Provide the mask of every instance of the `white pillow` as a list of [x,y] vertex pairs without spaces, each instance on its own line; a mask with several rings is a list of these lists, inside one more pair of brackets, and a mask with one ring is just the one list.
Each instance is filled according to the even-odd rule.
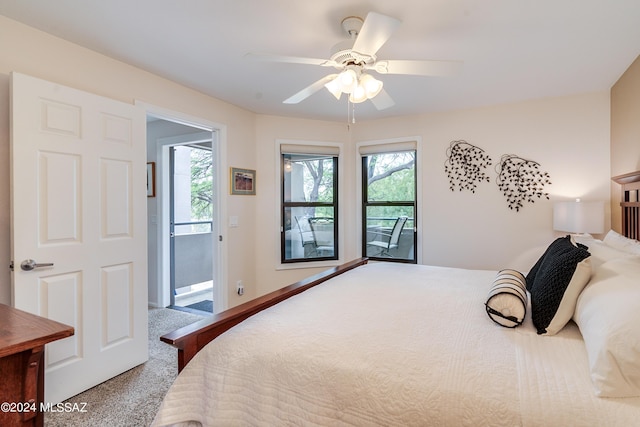
[[579,296],[573,318],[578,325],[583,336],[589,360],[591,378],[596,395],[602,397],[633,397],[640,396],[640,284],[637,280],[640,276],[640,257],[627,257],[613,259],[604,263],[595,273],[590,282]]
[[636,255],[640,255],[640,241],[634,240],[621,235],[613,230],[610,230],[607,234],[603,240],[605,244],[611,247]]
[[[542,326],[534,324],[537,328],[540,335],[556,335],[571,319],[575,311],[576,301],[590,279],[592,270],[591,263],[591,259],[588,258],[576,264],[575,271],[571,277],[570,281],[566,284],[566,288],[559,303],[558,308],[548,325],[544,328],[544,332],[541,331]],[[556,286],[557,283],[550,282],[548,286]]]
[[613,259],[617,258],[632,257],[633,255],[627,252],[608,245],[602,241],[594,239],[589,240],[576,238],[576,242],[582,243],[587,246],[591,256],[591,265],[594,273],[602,264]]

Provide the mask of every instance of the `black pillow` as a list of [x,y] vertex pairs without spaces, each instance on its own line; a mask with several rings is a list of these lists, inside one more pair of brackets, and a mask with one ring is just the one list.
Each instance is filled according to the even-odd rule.
[[539,269],[543,262],[544,258],[548,255],[552,257],[558,256],[561,253],[571,249],[572,246],[582,248],[586,250],[589,248],[582,244],[573,242],[570,235],[568,235],[557,239],[551,243],[543,254],[529,271],[526,277],[526,288],[530,293],[533,286],[535,278]]
[[581,244],[574,244],[569,235],[555,240],[547,249],[542,257],[538,261],[527,276],[527,287],[531,295],[532,321],[538,333],[552,335],[558,332],[571,319],[578,296],[590,278],[591,267],[587,247]]
[[543,254],[529,271],[526,277],[526,289],[531,292],[535,278],[536,275],[544,258],[553,244],[552,242],[552,245],[547,248]]

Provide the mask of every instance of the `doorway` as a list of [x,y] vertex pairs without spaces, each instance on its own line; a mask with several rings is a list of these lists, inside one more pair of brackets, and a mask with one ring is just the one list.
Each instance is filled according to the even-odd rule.
[[[148,199],[149,305],[155,307],[166,307],[179,308],[203,301],[208,305],[207,310],[198,314],[214,314],[227,308],[227,298],[224,288],[226,273],[224,258],[226,242],[222,239],[220,218],[224,218],[225,202],[221,192],[228,184],[228,177],[222,171],[226,170],[224,141],[226,137],[225,126],[147,105],[147,160],[155,163],[155,177],[156,197]],[[191,191],[191,162],[183,159],[190,158],[192,153],[205,154],[209,176],[209,184],[200,181],[197,186],[209,186],[207,208],[208,214],[204,216],[202,206],[194,207],[196,215],[192,215],[192,198],[202,198],[204,194]],[[176,179],[171,167],[183,168],[179,195],[174,194]],[[204,249],[196,252],[186,250],[191,246],[188,240],[194,238],[199,240]],[[188,265],[197,265],[200,271],[208,270],[208,275],[199,274],[186,277],[193,269]],[[175,161],[175,157],[183,158],[182,163]],[[176,209],[176,198],[181,208]],[[190,311],[188,307],[182,310]]]
[[170,238],[170,299],[172,308],[213,312],[213,249],[214,245],[213,232],[213,198],[214,192],[212,146],[211,141],[199,141],[191,143],[169,146],[170,214],[169,228]]

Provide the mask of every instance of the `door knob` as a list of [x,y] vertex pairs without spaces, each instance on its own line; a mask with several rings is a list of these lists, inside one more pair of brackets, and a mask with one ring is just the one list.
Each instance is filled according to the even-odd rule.
[[53,263],[36,263],[36,261],[32,259],[29,259],[22,261],[21,265],[20,265],[22,270],[26,271],[30,271],[36,269],[34,268],[46,267],[50,267],[54,265]]

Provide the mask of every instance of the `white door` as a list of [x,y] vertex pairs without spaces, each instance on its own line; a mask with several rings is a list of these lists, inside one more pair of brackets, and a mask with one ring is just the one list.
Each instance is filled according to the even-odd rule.
[[[15,307],[73,326],[76,335],[46,345],[45,401],[55,403],[68,398],[146,361],[148,357],[147,302],[146,173],[146,144],[145,113],[141,108],[17,73],[12,73],[11,168],[12,259],[15,265],[12,275],[12,302]],[[54,264],[25,270],[20,265],[29,258],[40,264]]]

